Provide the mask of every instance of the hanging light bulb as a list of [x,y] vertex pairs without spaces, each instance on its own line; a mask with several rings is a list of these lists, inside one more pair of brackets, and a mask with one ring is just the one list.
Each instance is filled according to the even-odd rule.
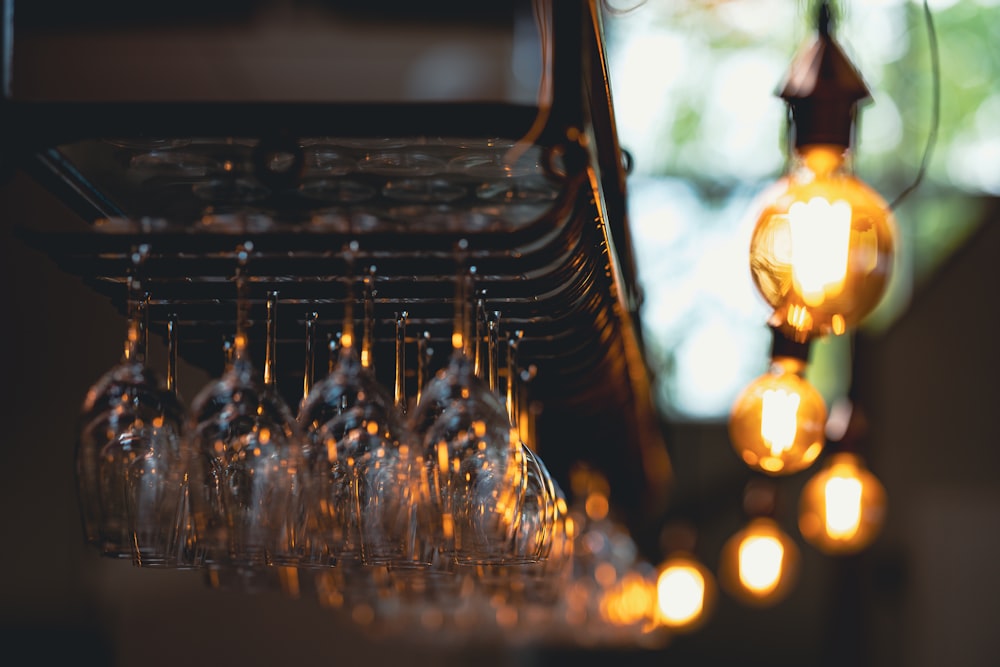
[[791,589],[797,577],[798,559],[798,549],[788,535],[782,531],[774,520],[763,516],[754,519],[742,530],[733,535],[726,543],[721,554],[719,579],[726,591],[744,603],[756,606],[771,606],[785,597]]
[[731,412],[729,424],[730,439],[735,450],[742,460],[753,469],[772,475],[792,474],[809,467],[823,449],[826,408],[822,396],[803,376],[809,347],[789,341],[779,331],[774,331],[774,344],[770,369],[747,386],[738,397]]
[[700,626],[710,613],[715,597],[715,589],[714,578],[708,569],[692,556],[684,552],[674,552],[659,567],[657,582],[657,619],[659,623],[675,631],[691,631]]
[[856,324],[877,305],[887,285],[893,261],[896,232],[890,208],[881,196],[853,174],[850,148],[857,106],[871,97],[862,78],[831,35],[828,3],[820,4],[818,39],[796,57],[780,95],[789,106],[794,137],[793,153],[787,173],[761,196],[757,221],[751,240],[750,265],[754,282],[766,301],[775,309],[770,323],[800,343],[816,335],[841,334]]
[[857,553],[870,545],[881,529],[885,517],[886,495],[883,485],[865,466],[860,456],[851,452],[839,452],[832,455],[823,468],[805,484],[800,500],[799,527],[803,538],[822,552],[833,555]]

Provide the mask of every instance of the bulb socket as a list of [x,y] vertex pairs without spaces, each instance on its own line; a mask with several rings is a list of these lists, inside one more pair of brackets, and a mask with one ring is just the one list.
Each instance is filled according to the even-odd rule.
[[828,144],[848,147],[852,145],[857,106],[871,99],[871,94],[860,73],[843,51],[832,34],[832,20],[828,3],[822,3],[817,23],[817,38],[796,55],[778,94],[788,105],[791,117],[791,132],[794,146],[799,147],[814,144]]
[[797,342],[785,336],[779,328],[771,327],[772,334],[771,357],[773,359],[780,357],[798,359],[804,363],[808,362],[809,355],[811,347],[811,340],[807,340],[803,342]]
[[842,146],[848,149],[853,143],[857,104],[835,99],[809,99],[789,103],[792,125],[791,130],[792,142],[795,148],[819,144]]

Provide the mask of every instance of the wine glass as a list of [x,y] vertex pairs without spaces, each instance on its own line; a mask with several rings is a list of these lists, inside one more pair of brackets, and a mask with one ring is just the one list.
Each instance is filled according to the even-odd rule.
[[[197,539],[197,535],[192,508],[189,467],[190,463],[190,447],[186,441],[182,441],[183,464],[181,468],[179,497],[173,524],[162,524],[159,530],[173,530],[172,535],[176,537],[175,549],[172,553],[176,554],[176,567],[180,569],[192,569],[202,566],[203,554]],[[167,365],[166,388],[180,405],[184,405],[178,390],[177,378],[178,356],[178,315],[172,312],[167,318]],[[139,566],[143,564],[136,554],[132,561]],[[149,558],[144,560],[148,564]]]
[[247,308],[245,267],[253,245],[247,242],[237,250],[237,319],[233,362],[221,378],[207,385],[194,400],[192,411],[191,438],[196,460],[192,473],[197,479],[194,500],[199,537],[207,546],[206,562],[211,565],[227,564],[242,567],[294,563],[297,558],[296,512],[293,502],[301,481],[302,457],[301,437],[292,413],[276,391],[273,363],[275,321],[271,312],[264,387],[259,385],[247,353]]
[[[509,418],[521,444],[526,474],[524,495],[514,532],[510,562],[518,564],[532,563],[546,559],[552,547],[553,531],[555,526],[557,497],[556,486],[542,460],[533,448],[524,443],[522,428],[524,421],[522,413],[524,386],[518,359],[519,345],[524,333],[519,330],[510,333],[507,339],[506,370],[506,405]],[[499,362],[499,328],[500,312],[494,311],[488,319],[490,382],[495,391],[499,390],[498,372]]]
[[148,245],[135,248],[132,254],[133,270],[128,279],[129,324],[123,359],[89,389],[82,409],[81,430],[76,456],[78,487],[87,542],[97,545],[102,555],[117,558],[136,558],[136,564],[169,566],[175,563],[176,535],[161,527],[173,525],[179,497],[182,462],[181,439],[183,411],[175,396],[165,389],[156,374],[145,365],[145,316],[147,304],[141,293],[141,284],[138,273],[149,252]]
[[[372,306],[374,273],[370,271],[366,279],[366,314],[365,333],[360,355],[355,342],[353,316],[353,290],[349,287],[346,301],[344,326],[336,365],[328,376],[312,388],[300,411],[299,420],[306,434],[306,463],[311,479],[309,510],[320,533],[309,559],[314,565],[362,562],[369,564],[404,563],[424,563],[422,538],[411,529],[409,510],[421,505],[415,453],[410,447],[407,429],[392,400],[371,373]],[[358,244],[352,243],[346,251],[348,266],[352,264]]]
[[434,527],[435,537],[444,553],[461,563],[497,564],[502,562],[507,554],[523,491],[524,475],[518,440],[511,428],[503,403],[475,373],[474,362],[470,357],[469,314],[471,268],[468,274],[460,273],[457,282],[455,329],[452,336],[453,354],[449,362],[424,389],[413,416],[413,428],[422,452],[428,484],[438,517]]

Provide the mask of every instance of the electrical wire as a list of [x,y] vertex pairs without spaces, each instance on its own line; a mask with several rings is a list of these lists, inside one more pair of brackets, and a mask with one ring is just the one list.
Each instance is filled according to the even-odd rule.
[[505,154],[503,159],[505,165],[512,167],[539,138],[547,125],[552,110],[554,86],[553,57],[551,38],[552,26],[551,3],[540,0],[533,0],[532,5],[534,16],[538,29],[541,54],[541,73],[537,98],[538,110],[532,125],[527,131]]
[[937,140],[940,121],[941,91],[940,76],[940,63],[937,36],[932,14],[928,0],[923,0],[923,10],[928,38],[928,46],[931,63],[932,93],[931,123],[926,144],[917,173],[912,183],[897,196],[889,206],[889,210],[895,210],[903,200],[919,187],[925,177],[931,156]]

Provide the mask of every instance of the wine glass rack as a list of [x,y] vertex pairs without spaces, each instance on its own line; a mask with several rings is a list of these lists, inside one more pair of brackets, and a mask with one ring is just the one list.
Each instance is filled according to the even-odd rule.
[[[36,102],[9,97],[2,102],[4,152],[81,215],[87,226],[76,232],[45,233],[26,226],[19,234],[124,311],[130,256],[139,244],[150,248],[141,272],[149,297],[150,332],[165,335],[168,316],[177,315],[181,356],[216,376],[223,370],[222,341],[234,331],[236,247],[250,241],[253,248],[247,266],[252,341],[262,345],[266,293],[278,291],[278,384],[293,406],[301,392],[306,317],[315,312],[319,334],[332,334],[343,327],[345,298],[352,292],[361,316],[362,279],[373,278],[374,368],[384,386],[393,386],[396,315],[407,312],[408,396],[415,395],[415,340],[426,335],[443,365],[450,345],[459,241],[468,243],[459,259],[476,269],[475,290],[487,311],[499,311],[502,331],[522,333],[518,361],[538,370],[530,384],[530,398],[543,408],[538,420],[538,444],[554,476],[567,488],[569,467],[586,459],[609,476],[613,500],[637,523],[654,520],[663,510],[671,469],[651,398],[639,331],[639,295],[625,209],[625,167],[615,134],[598,9],[592,1],[549,5],[551,98],[536,105],[473,102],[376,104],[193,102]],[[349,262],[345,247],[357,243]],[[263,347],[251,355],[262,364]]]

